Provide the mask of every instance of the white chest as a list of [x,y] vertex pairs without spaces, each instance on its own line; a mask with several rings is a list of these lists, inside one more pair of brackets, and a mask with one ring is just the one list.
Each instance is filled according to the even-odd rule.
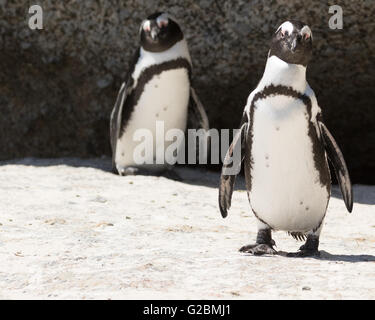
[[162,121],[164,125],[164,131],[166,132],[171,129],[179,129],[183,131],[186,129],[188,104],[190,93],[190,84],[188,72],[185,68],[180,68],[161,72],[160,74],[156,75],[148,81],[133,111],[123,134],[118,141],[116,152],[116,163],[123,166],[134,165],[133,153],[134,149],[140,142],[133,140],[134,134],[138,129],[147,129],[154,136],[154,155],[158,152],[157,149],[161,148],[166,149],[170,143],[166,142],[158,145],[156,129],[156,121]]
[[320,184],[319,175],[314,162],[312,141],[308,135],[309,116],[305,105],[300,100],[285,96],[275,96],[257,101],[253,116],[253,137],[251,154],[253,163],[251,172],[252,188],[250,195],[251,206],[258,216],[275,229],[294,231],[307,231],[317,226],[324,216],[328,199],[327,188]]

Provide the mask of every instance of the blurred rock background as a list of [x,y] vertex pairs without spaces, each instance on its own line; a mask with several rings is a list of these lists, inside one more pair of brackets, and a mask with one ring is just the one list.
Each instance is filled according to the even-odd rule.
[[[0,0],[0,159],[27,157],[62,157],[71,156],[86,157],[110,155],[109,133],[109,116],[119,88],[138,40],[137,36],[139,25],[146,16],[156,11],[168,11],[178,18],[187,37],[193,61],[195,87],[206,107],[213,128],[237,128],[248,95],[258,82],[263,72],[270,38],[275,29],[285,20],[292,18],[302,20],[312,27],[314,38],[314,57],[308,69],[308,81],[316,93],[327,124],[344,152],[354,183],[375,183],[375,53],[375,0],[315,1],[304,2],[299,0],[243,1],[206,0],[192,1],[103,0],[89,1],[51,1]],[[41,5],[44,11],[44,30],[30,30],[28,26],[28,8],[35,3]],[[329,30],[329,5],[341,4],[344,15],[344,30]]]

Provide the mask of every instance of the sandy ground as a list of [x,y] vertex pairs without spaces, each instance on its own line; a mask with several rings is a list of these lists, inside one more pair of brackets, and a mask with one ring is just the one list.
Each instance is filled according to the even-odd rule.
[[[256,234],[255,220],[250,211],[246,193],[238,189],[234,194],[233,205],[227,219],[221,219],[217,203],[219,174],[198,169],[178,168],[178,173],[185,179],[181,183],[162,177],[139,176],[135,177],[121,177],[108,172],[111,162],[107,159],[82,160],[74,159],[60,159],[52,160],[25,159],[0,163],[0,202],[1,206],[0,225],[0,299],[28,299],[32,298],[51,299],[130,299],[134,298],[179,299],[274,299],[317,299],[375,299],[375,187],[355,185],[355,202],[353,214],[347,213],[336,187],[331,199],[321,238],[322,258],[288,258],[281,256],[255,257],[239,253],[238,248],[254,241]],[[301,244],[282,232],[277,232],[273,234],[279,250],[296,251]],[[242,178],[238,182],[239,189],[243,188],[244,182]]]

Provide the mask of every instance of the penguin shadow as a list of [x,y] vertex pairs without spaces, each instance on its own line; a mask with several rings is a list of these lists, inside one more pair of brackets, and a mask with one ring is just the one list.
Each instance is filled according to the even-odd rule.
[[[220,184],[220,179],[221,171],[214,168],[190,165],[189,166],[177,165],[174,170],[181,178],[180,182],[192,185],[208,187],[218,189]],[[241,172],[236,178],[234,190],[239,191],[246,191],[246,187],[244,175]]]
[[78,168],[82,167],[87,168],[92,168],[101,170],[107,172],[112,172],[112,165],[110,157],[94,158],[90,159],[72,158],[37,158],[29,157],[27,158],[17,159],[1,161],[0,166],[7,165],[17,165],[26,166],[43,167],[56,166],[63,165]]
[[[318,256],[312,256],[307,258],[312,258],[318,260],[324,261],[343,262],[357,263],[360,262],[375,262],[375,256],[373,255],[360,254],[358,255],[331,254],[323,250],[319,250],[320,255]],[[285,257],[289,259],[302,259],[299,257],[287,257],[288,252],[280,251],[277,254],[277,255]]]
[[[219,188],[220,175],[220,171],[202,166],[198,165],[176,165],[170,170],[160,173],[154,173],[146,170],[142,171],[136,175],[143,176],[148,176],[163,177],[178,182],[215,188]],[[38,158],[30,157],[0,161],[0,166],[12,165],[42,167],[57,166],[63,165],[78,168],[91,168],[118,175],[112,168],[112,161],[110,157],[104,156],[99,158],[89,158],[87,159],[74,157],[52,158]],[[235,190],[246,190],[244,177],[239,175],[236,181]]]

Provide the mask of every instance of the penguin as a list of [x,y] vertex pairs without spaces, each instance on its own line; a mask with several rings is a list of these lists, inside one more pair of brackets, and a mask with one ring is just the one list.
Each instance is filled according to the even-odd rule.
[[[224,159],[219,188],[219,208],[224,219],[230,207],[236,175],[229,174],[228,168],[237,168],[239,172],[243,161],[248,199],[253,213],[256,218],[258,231],[255,244],[245,245],[239,251],[255,255],[276,254],[271,232],[279,230],[286,231],[297,240],[306,240],[297,252],[291,252],[286,255],[295,257],[318,256],[319,239],[330,198],[331,178],[327,157],[333,165],[347,210],[351,213],[353,205],[352,185],[344,158],[334,138],[322,121],[322,113],[314,92],[306,81],[306,68],[311,58],[313,37],[310,27],[304,23],[292,20],[282,23],[273,35],[263,76],[254,91],[249,96],[243,114],[240,127],[231,144]],[[232,161],[235,150],[241,150],[237,161]]]
[[[192,80],[192,63],[187,44],[182,31],[175,18],[164,12],[158,12],[147,17],[141,24],[139,32],[140,45],[136,50],[133,60],[130,65],[129,70],[119,91],[110,119],[110,136],[112,151],[112,159],[113,171],[121,175],[147,174],[148,173],[155,174],[169,169],[168,160],[163,163],[156,163],[155,158],[156,153],[164,152],[172,142],[164,141],[164,136],[162,143],[156,141],[157,134],[156,121],[163,121],[165,133],[170,129],[178,129],[185,131],[187,126],[188,116],[193,117],[194,124],[198,127],[208,130],[209,126],[208,118],[204,108],[191,84]],[[133,156],[135,149],[140,142],[134,140],[134,134],[139,129],[147,129],[153,134],[153,151],[150,159],[146,159],[145,164],[136,163]]]

